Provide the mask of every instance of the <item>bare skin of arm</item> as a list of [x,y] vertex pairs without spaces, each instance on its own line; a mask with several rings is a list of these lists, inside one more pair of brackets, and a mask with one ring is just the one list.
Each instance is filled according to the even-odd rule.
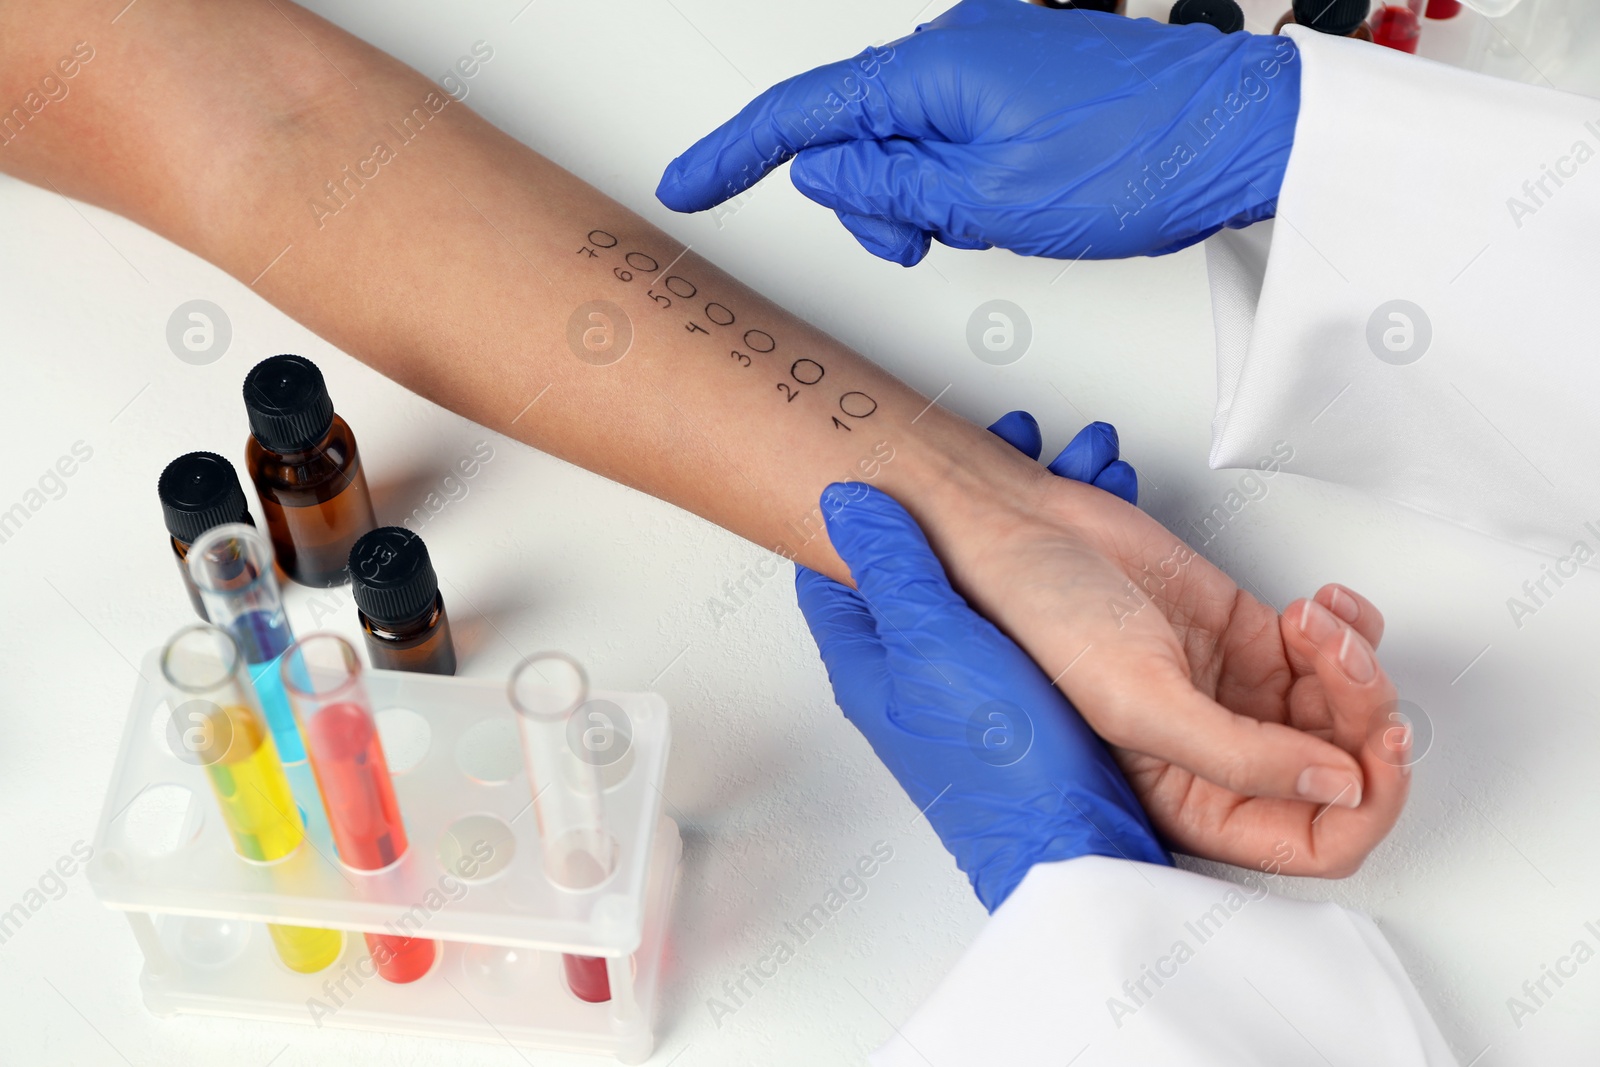
[[[109,5],[71,2],[42,6],[0,2],[0,106],[23,109],[0,114],[0,171],[122,214],[229,271],[294,318],[390,378],[479,423],[687,509],[816,570],[849,581],[822,528],[818,497],[831,482],[872,481],[914,514],[965,596],[1028,650],[1113,746],[1157,825],[1179,849],[1250,866],[1273,858],[1286,873],[1335,874],[1352,870],[1395,822],[1406,791],[1395,761],[1367,745],[1369,720],[1394,692],[1372,655],[1382,620],[1365,600],[1321,638],[1251,598],[1143,513],[1096,489],[1046,475],[1045,470],[761,297],[578,178],[501,133],[410,68],[285,0]],[[1372,665],[1347,671],[1356,692],[1330,700],[1317,676],[1351,646]],[[71,91],[33,111],[43,77]],[[1329,588],[1317,594],[1318,605],[1344,605]]]

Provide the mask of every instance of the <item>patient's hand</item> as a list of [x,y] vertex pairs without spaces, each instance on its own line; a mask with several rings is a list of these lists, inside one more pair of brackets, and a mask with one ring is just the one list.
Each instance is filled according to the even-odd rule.
[[1295,601],[1281,618],[1133,505],[1097,488],[1064,478],[1040,479],[1035,497],[987,519],[988,536],[960,537],[935,547],[966,600],[1020,644],[1108,743],[1160,833],[1178,850],[1243,866],[1275,865],[1290,874],[1341,876],[1353,871],[1397,820],[1408,789],[1409,738],[1402,731],[1385,729],[1396,691],[1372,652],[1382,633],[1382,617],[1370,603],[1338,586],[1323,587],[1312,601]]

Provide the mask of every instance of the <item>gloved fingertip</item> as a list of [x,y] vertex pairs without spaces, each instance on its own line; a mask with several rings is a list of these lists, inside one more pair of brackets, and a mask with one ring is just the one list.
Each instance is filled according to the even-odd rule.
[[1131,465],[1119,459],[1109,464],[1092,482],[1095,486],[1120,498],[1131,504],[1138,506],[1138,480],[1136,471]]
[[1120,442],[1118,433],[1114,425],[1103,421],[1095,421],[1079,433],[1094,433],[1107,443],[1111,452],[1112,459],[1118,458],[1120,453]]
[[841,155],[846,146],[835,144],[824,144],[804,149],[794,156],[789,173],[790,180],[797,190],[810,199],[829,207],[836,207],[840,198],[838,194]]
[[880,513],[890,515],[905,514],[896,501],[867,484],[860,482],[835,482],[826,486],[820,495],[819,502],[829,532],[850,530],[859,520]]
[[1036,419],[1026,410],[1015,410],[1004,415],[989,427],[990,431],[1017,450],[1032,459],[1037,460],[1041,454],[1043,445],[1042,432]]
[[705,180],[704,173],[709,173],[704,166],[688,166],[684,163],[693,150],[672,162],[664,172],[656,190],[656,197],[665,206],[674,211],[688,213],[706,210],[727,199]]
[[835,213],[841,223],[865,249],[880,258],[908,267],[920,262],[930,247],[930,235],[913,226],[893,220],[856,214],[836,209]]
[[656,188],[657,199],[671,210],[682,212],[696,212],[710,209],[744,193],[792,156],[782,144],[757,158],[748,143],[754,138],[754,133],[737,124],[737,119],[713,131],[681,153],[666,166]]
[[942,244],[952,248],[964,250],[986,250],[994,247],[992,243],[979,238],[964,238],[937,233],[932,236]]
[[862,596],[872,604],[874,611],[893,611],[896,605],[890,601],[907,585],[930,581],[950,599],[955,599],[940,563],[915,519],[891,496],[867,484],[851,482],[830,484],[820,496],[821,508],[831,543],[848,568]]
[[796,586],[797,602],[808,625],[821,646],[836,636],[876,636],[867,605],[854,590],[816,571],[796,566]]
[[803,597],[820,582],[832,581],[820,573],[802,565],[796,564],[795,569],[795,584],[797,595]]
[[914,229],[899,246],[881,251],[868,246],[868,250],[885,259],[908,268],[916,265],[925,257],[930,248],[931,242],[929,233]]
[[1056,476],[1092,484],[1107,465],[1117,459],[1119,449],[1116,431],[1109,423],[1096,422],[1084,427],[1047,467]]
[[658,183],[655,193],[657,200],[672,211],[690,211],[679,176],[675,172],[670,164],[668,169],[664,171]]

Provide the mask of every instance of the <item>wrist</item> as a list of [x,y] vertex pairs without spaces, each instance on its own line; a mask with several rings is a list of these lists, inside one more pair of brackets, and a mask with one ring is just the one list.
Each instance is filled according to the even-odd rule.
[[880,487],[896,499],[917,521],[957,588],[967,585],[978,561],[994,552],[1006,536],[1039,512],[1043,495],[1053,478],[1043,466],[1021,454],[990,432],[943,409],[933,406],[917,419],[914,432],[897,443],[895,462],[886,465]]

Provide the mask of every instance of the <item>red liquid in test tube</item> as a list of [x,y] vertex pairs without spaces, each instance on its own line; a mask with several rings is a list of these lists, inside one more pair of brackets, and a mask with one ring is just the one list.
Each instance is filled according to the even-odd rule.
[[611,998],[606,958],[601,957],[590,957],[564,953],[563,962],[565,975],[568,986],[579,999],[592,1003],[607,1002]]
[[1387,4],[1370,18],[1371,31],[1375,43],[1407,53],[1415,54],[1419,44],[1421,24],[1418,15],[1408,7],[1396,4]]
[[[339,857],[348,866],[361,871],[379,871],[397,862],[406,852],[408,840],[372,713],[360,681],[360,664],[351,645],[333,634],[318,634],[295,644],[283,658],[284,680],[299,723]],[[396,983],[412,982],[426,974],[438,954],[435,941],[369,932],[364,934],[375,966],[382,977]]]

